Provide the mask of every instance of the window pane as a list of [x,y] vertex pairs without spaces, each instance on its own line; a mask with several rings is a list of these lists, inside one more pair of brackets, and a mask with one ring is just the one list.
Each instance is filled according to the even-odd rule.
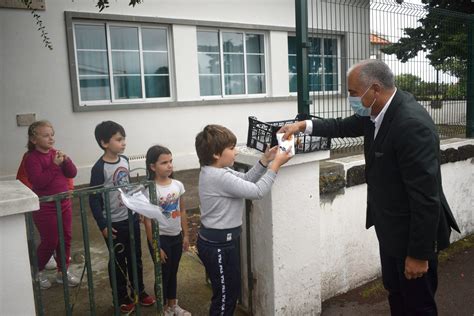
[[114,26],[110,28],[111,49],[124,50],[138,50],[138,28],[134,27],[124,27]]
[[107,52],[93,51],[77,51],[78,67],[79,71],[79,75],[108,75]]
[[144,74],[169,74],[168,61],[168,54],[159,52],[143,52],[143,58]]
[[263,39],[264,39],[263,35],[255,34],[247,34],[246,37],[246,52],[249,53],[264,53],[264,43]]
[[296,56],[289,56],[289,72],[292,73],[297,73]]
[[244,75],[225,75],[225,94],[228,95],[243,94],[245,93],[244,86]]
[[75,31],[76,49],[101,49],[106,50],[106,36],[105,29],[104,25],[79,25],[75,24]]
[[197,38],[198,52],[219,52],[219,43],[218,32],[214,31],[198,31],[197,34]]
[[224,73],[227,74],[243,74],[244,72],[244,64],[243,55],[237,54],[239,55],[233,54],[224,54]]
[[221,79],[220,75],[211,75],[207,76],[199,76],[200,84],[200,95],[203,96],[221,95]]
[[220,74],[220,55],[215,53],[198,53],[199,69],[199,73],[202,74]]
[[114,74],[140,74],[139,52],[112,52],[112,64]]
[[167,30],[163,29],[147,28],[142,28],[142,44],[143,50],[163,51],[167,51]]
[[87,79],[80,79],[80,97],[82,101],[103,100],[110,100],[110,84],[108,78],[89,78]]
[[288,39],[288,53],[291,54],[296,54],[296,37],[292,36],[289,36]]
[[263,75],[248,75],[247,79],[248,89],[248,94],[266,93],[265,92],[265,76]]
[[337,55],[337,40],[335,39],[324,39],[324,54],[327,55]]
[[321,75],[315,74],[310,74],[309,77],[309,87],[310,91],[320,91],[322,90],[321,83]]
[[265,65],[264,56],[260,55],[247,55],[247,72],[250,73],[265,73]]
[[334,91],[338,90],[337,83],[338,85],[337,75],[325,75],[325,90],[328,91]]
[[125,99],[140,98],[142,97],[141,80],[140,76],[119,76],[121,77],[114,76],[114,84],[115,92],[114,94],[116,99]]
[[337,71],[337,59],[335,58],[326,58],[324,59],[325,69],[325,73],[336,73]]
[[322,69],[321,66],[321,58],[319,57],[309,57],[309,72],[312,73],[321,73]]
[[311,44],[311,46],[308,51],[309,54],[313,54],[320,55],[321,53],[321,39],[319,38],[310,38],[309,40]]
[[295,74],[290,74],[289,76],[290,88],[290,92],[297,92],[297,75]]
[[224,32],[222,33],[223,43],[223,48],[224,52],[243,52],[243,33],[236,33]]
[[149,98],[168,97],[170,96],[169,77],[170,76],[145,76],[145,89],[146,97]]

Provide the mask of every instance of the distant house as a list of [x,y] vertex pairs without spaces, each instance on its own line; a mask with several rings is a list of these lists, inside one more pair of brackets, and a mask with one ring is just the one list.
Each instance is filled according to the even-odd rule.
[[[37,119],[49,119],[56,129],[56,146],[72,157],[79,169],[76,184],[88,183],[91,167],[101,153],[93,134],[95,126],[103,120],[113,120],[123,124],[127,133],[127,155],[131,156],[132,167],[144,167],[144,154],[149,146],[158,143],[169,147],[173,152],[176,170],[199,167],[194,147],[194,137],[206,124],[215,123],[225,125],[235,132],[240,143],[246,142],[249,115],[266,121],[294,118],[297,113],[296,98],[296,81],[295,4],[293,0],[270,1],[265,0],[221,1],[172,0],[146,1],[134,7],[127,6],[129,1],[114,1],[100,14],[94,1],[60,1],[47,1],[44,10],[38,11],[54,47],[52,51],[45,48],[32,15],[28,10],[7,8],[0,1],[0,64],[1,156],[0,179],[10,179],[14,177],[27,140],[27,123],[21,123],[24,114],[34,114]],[[312,46],[309,53],[311,94],[314,98],[311,111],[326,110],[330,115],[341,116],[331,108],[331,103],[346,104],[346,72],[352,63],[368,57],[368,38],[360,35],[370,33],[369,0],[361,0],[362,6],[347,6],[347,15],[321,19],[310,30]],[[325,10],[336,12],[341,9],[339,3],[319,2],[314,8],[314,16]]]
[[370,58],[372,59],[376,59],[385,60],[385,55],[381,50],[382,47],[392,43],[379,35],[372,33],[370,35]]

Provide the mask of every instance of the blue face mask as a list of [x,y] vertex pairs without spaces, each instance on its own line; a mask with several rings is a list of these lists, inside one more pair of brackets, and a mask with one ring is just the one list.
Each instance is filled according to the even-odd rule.
[[362,99],[367,92],[368,92],[371,87],[371,85],[363,94],[362,96],[348,96],[348,101],[354,112],[360,116],[370,116],[372,107],[376,100],[375,98],[371,105],[369,107],[365,107],[362,103]]

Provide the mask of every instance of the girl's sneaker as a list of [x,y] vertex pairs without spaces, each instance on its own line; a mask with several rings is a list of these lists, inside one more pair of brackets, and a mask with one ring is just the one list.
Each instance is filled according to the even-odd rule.
[[51,256],[51,257],[45,266],[45,269],[48,270],[55,270],[57,267],[56,260],[55,262],[54,256]]
[[48,289],[52,286],[51,282],[50,282],[45,274],[41,271],[39,273],[38,271],[37,278],[39,282],[40,286],[40,288],[43,290]]
[[[67,275],[68,285],[70,287],[74,287],[78,285],[79,285],[80,281],[78,277],[71,273],[72,272],[67,271]],[[56,282],[60,284],[63,284],[62,276],[62,272],[58,272],[56,276]]]
[[176,305],[175,305],[169,308],[173,313],[173,315],[178,316],[191,316],[192,314],[188,311],[182,308],[178,305],[178,301],[176,301]]
[[175,315],[173,311],[170,307],[166,307],[164,310],[164,314],[162,315],[167,316],[173,316]]

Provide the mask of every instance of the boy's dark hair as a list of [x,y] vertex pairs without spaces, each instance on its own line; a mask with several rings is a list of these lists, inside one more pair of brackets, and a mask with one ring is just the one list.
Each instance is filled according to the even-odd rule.
[[157,145],[153,145],[155,146],[150,147],[147,152],[146,155],[146,161],[147,179],[150,180],[154,180],[155,178],[155,173],[150,167],[150,165],[156,163],[161,155],[163,154],[167,154],[171,155],[171,151],[167,148],[163,146]]
[[96,140],[99,146],[103,149],[104,149],[101,143],[101,141],[105,143],[108,143],[112,137],[114,135],[118,132],[124,137],[126,137],[125,131],[123,127],[119,124],[115,122],[111,121],[104,121],[99,124],[96,127],[94,132]]
[[201,132],[197,134],[195,141],[196,152],[198,156],[200,165],[203,166],[210,165],[216,161],[213,155],[221,155],[226,148],[235,146],[237,141],[236,137],[230,130],[223,126],[219,125],[207,125]]

